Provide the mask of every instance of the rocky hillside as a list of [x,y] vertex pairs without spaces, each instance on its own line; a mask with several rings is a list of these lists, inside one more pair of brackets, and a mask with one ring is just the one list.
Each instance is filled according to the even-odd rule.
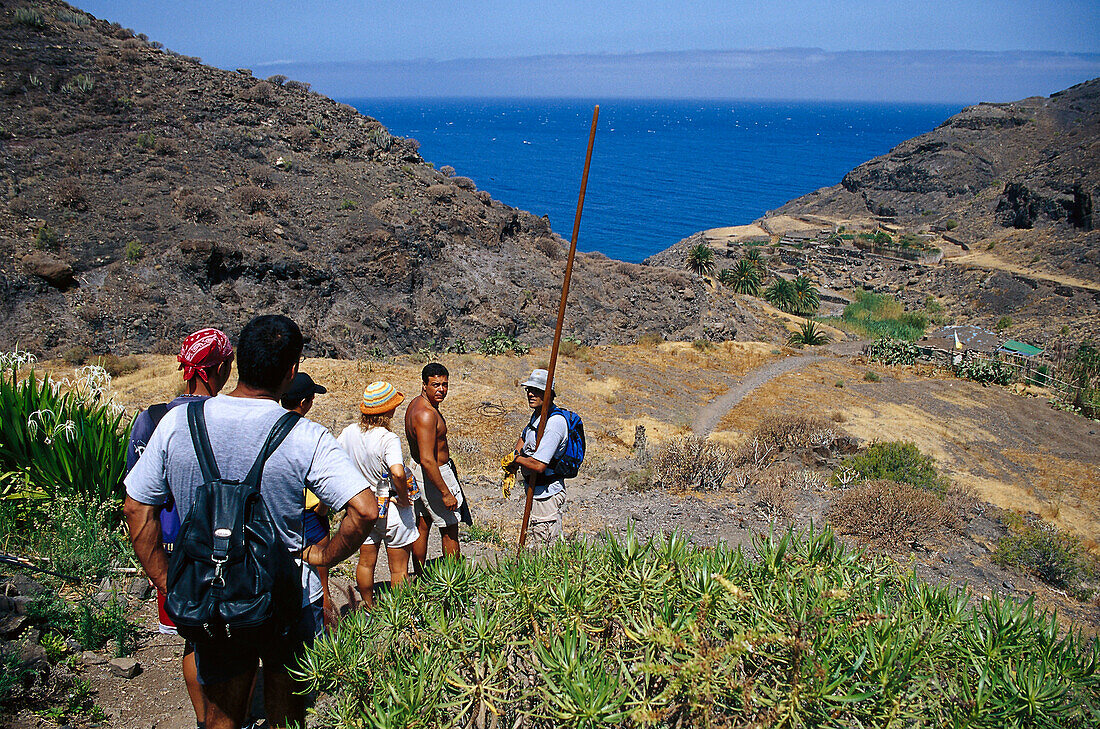
[[[168,350],[188,331],[211,323],[233,331],[258,312],[285,312],[304,325],[311,353],[337,356],[466,345],[499,330],[535,345],[551,338],[567,244],[552,233],[548,221],[494,200],[470,180],[423,162],[415,140],[393,137],[380,123],[282,76],[259,80],[247,69],[222,71],[170,51],[132,31],[51,0],[0,3],[0,289],[0,346],[20,345],[43,354],[59,354],[79,344],[99,351]],[[678,338],[753,336],[756,323],[729,300],[710,301],[701,281],[682,272],[617,262],[598,255],[579,255],[575,268],[568,321],[573,336],[591,342],[629,341],[650,330]]]
[[1094,214],[1094,205],[1100,194],[1100,79],[1094,79],[1046,97],[1034,97],[1011,103],[984,103],[966,108],[929,133],[907,140],[885,155],[866,162],[845,175],[840,184],[803,196],[770,213],[766,217],[812,215],[856,219],[869,217],[900,228],[938,230],[967,248],[993,243],[1000,255],[1018,263],[1035,264],[1089,281],[1100,282],[1100,211]]

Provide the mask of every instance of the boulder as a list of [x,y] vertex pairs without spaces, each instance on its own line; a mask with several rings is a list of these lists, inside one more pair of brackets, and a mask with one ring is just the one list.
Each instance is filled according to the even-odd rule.
[[32,579],[22,574],[14,574],[0,578],[0,594],[11,597],[20,596],[32,597],[49,591],[49,589]]
[[131,597],[138,600],[145,600],[150,598],[154,593],[154,588],[146,577],[142,576],[138,576],[131,579],[126,593]]
[[82,662],[87,666],[100,665],[107,663],[108,659],[101,654],[94,651],[86,650],[82,652],[81,657]]
[[29,623],[27,616],[13,613],[10,613],[0,618],[0,639],[9,640],[16,638],[28,627]]
[[61,289],[67,288],[74,282],[74,273],[71,265],[45,252],[38,251],[27,254],[22,260],[23,267],[30,273],[43,279],[52,286]]
[[109,660],[109,668],[114,675],[127,679],[132,678],[141,672],[141,667],[138,661],[130,657],[120,657]]

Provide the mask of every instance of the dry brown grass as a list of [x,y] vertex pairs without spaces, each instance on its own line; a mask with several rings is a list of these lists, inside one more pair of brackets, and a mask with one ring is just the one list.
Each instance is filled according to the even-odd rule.
[[938,538],[956,522],[954,517],[938,496],[930,492],[907,485],[888,481],[868,481],[846,489],[833,501],[827,512],[827,520],[839,534],[851,536],[862,544],[897,552],[906,550],[915,542],[924,543]]
[[677,491],[690,489],[708,491],[722,488],[735,465],[736,456],[733,451],[717,442],[693,435],[689,435],[672,440],[662,445],[652,459],[651,465],[662,486]]

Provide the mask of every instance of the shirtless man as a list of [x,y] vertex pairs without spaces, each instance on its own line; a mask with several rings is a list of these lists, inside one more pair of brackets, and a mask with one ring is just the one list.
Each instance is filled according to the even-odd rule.
[[417,483],[421,484],[421,496],[416,502],[418,537],[413,546],[414,566],[418,574],[426,559],[429,534],[433,524],[439,529],[444,556],[459,556],[458,525],[460,521],[471,522],[454,464],[450,458],[447,440],[447,423],[438,408],[447,395],[449,372],[440,363],[430,363],[422,369],[422,392],[408,404],[405,416],[405,431],[412,459],[412,471]]

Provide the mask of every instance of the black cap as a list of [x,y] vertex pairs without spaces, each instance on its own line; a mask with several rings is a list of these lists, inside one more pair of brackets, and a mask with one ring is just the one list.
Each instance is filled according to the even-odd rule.
[[323,394],[327,392],[326,388],[315,383],[309,375],[300,371],[294,377],[284,397],[295,400],[303,400],[312,394]]

